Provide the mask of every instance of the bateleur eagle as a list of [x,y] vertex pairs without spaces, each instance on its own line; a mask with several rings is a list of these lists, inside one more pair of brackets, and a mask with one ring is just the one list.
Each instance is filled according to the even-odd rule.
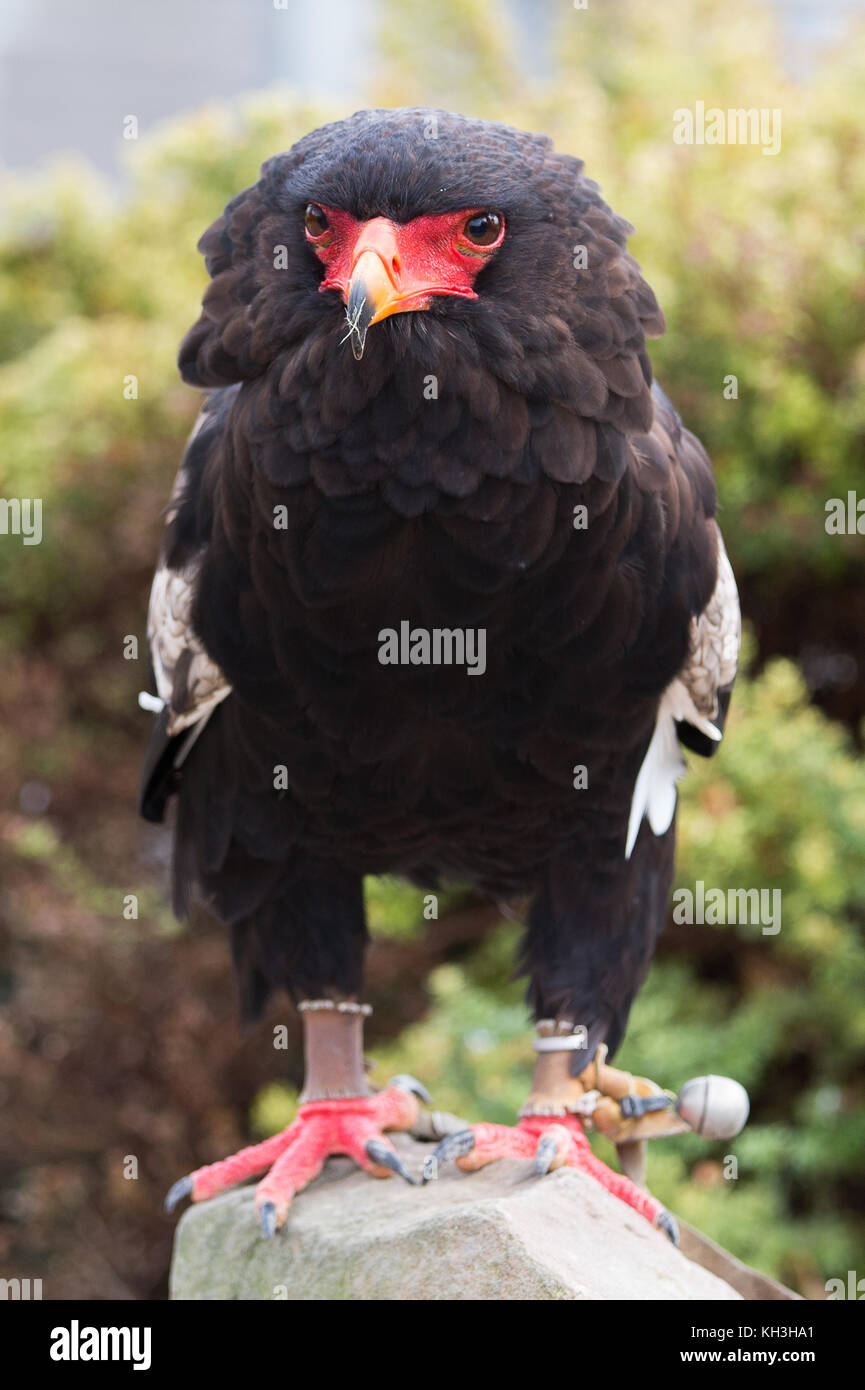
[[606,205],[578,159],[555,152],[547,137],[439,111],[369,110],[314,131],[264,165],[258,182],[234,198],[199,243],[212,281],[178,358],[183,380],[210,392],[182,459],[151,597],[149,632],[159,712],[143,776],[142,814],[157,821],[175,796],[174,903],[180,915],[199,897],[229,927],[245,1015],[256,1017],[272,988],[284,987],[303,1012],[307,1075],[298,1116],[285,1133],[179,1180],[168,1197],[201,1200],[249,1175],[265,1173],[255,1200],[266,1235],[283,1223],[291,1199],[333,1152],[348,1153],[375,1176],[411,1175],[382,1131],[413,1126],[424,1088],[404,1077],[373,1093],[363,1071],[364,874],[399,874],[432,888],[448,878],[497,896],[531,895],[522,959],[537,1027],[534,1087],[516,1127],[481,1125],[443,1139],[425,1173],[448,1157],[471,1169],[504,1154],[536,1155],[537,1170],[574,1163],[673,1236],[674,1221],[644,1189],[594,1159],[582,1125],[614,1108],[613,1137],[633,1137],[642,1115],[670,1107],[659,1087],[609,1066],[664,923],[671,880],[680,744],[709,755],[720,739],[738,654],[737,591],[715,518],[716,492],[709,458],[653,380],[644,340],[665,328],[659,305],[625,246],[631,226]]

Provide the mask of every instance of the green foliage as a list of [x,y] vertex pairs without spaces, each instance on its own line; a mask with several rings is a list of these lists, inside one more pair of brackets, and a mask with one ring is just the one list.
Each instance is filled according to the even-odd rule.
[[367,920],[372,934],[397,940],[408,940],[417,936],[428,921],[436,920],[445,912],[459,904],[461,893],[453,889],[430,895],[400,879],[386,877],[366,879],[365,902]]

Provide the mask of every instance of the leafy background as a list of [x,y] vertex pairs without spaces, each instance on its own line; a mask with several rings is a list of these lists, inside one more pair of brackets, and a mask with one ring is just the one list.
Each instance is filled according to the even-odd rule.
[[[865,1115],[865,777],[859,753],[865,700],[863,537],[826,535],[824,503],[860,486],[865,422],[865,48],[861,24],[801,78],[791,77],[770,11],[754,0],[679,0],[673,42],[654,6],[619,0],[612,42],[609,6],[563,14],[551,73],[527,76],[515,38],[490,0],[393,0],[385,9],[370,104],[437,104],[549,132],[560,147],[581,154],[612,204],[639,225],[631,246],[668,314],[668,335],[650,348],[658,377],[716,461],[724,529],[749,621],[748,674],[738,686],[723,754],[684,783],[677,884],[782,889],[783,928],[669,926],[618,1061],[671,1087],[709,1070],[737,1076],[752,1093],[752,1121],[739,1139],[719,1146],[690,1136],[653,1145],[648,1181],[664,1203],[746,1260],[812,1297],[863,1262]],[[176,343],[194,317],[204,280],[195,240],[232,194],[255,179],[259,162],[321,121],[343,115],[276,90],[173,120],[131,150],[123,196],[106,189],[86,166],[65,162],[33,178],[4,178],[0,235],[0,492],[44,499],[43,544],[0,543],[2,857],[0,1071],[1,1268],[45,1279],[45,1297],[164,1297],[172,1226],[158,1214],[161,1193],[177,1175],[287,1122],[299,1083],[296,1023],[284,1000],[246,1037],[239,1034],[223,935],[203,917],[180,929],[166,907],[168,833],[136,822],[133,797],[148,720],[136,710],[136,691],[147,684],[143,618],[162,511],[198,400],[175,376]],[[436,922],[424,921],[420,896],[399,883],[370,882],[370,995],[377,1009],[369,1035],[379,1079],[406,1069],[425,1079],[440,1109],[509,1122],[524,1097],[531,1065],[522,984],[511,977],[518,925],[456,886]],[[771,159],[754,147],[673,145],[672,110],[695,104],[782,108],[783,151]],[[290,1050],[273,1050],[273,1025],[289,1024]],[[126,636],[139,636],[140,659],[123,660]],[[738,376],[739,399],[723,399],[723,378]],[[128,893],[139,896],[139,920],[123,918]],[[738,1157],[738,1179],[723,1177],[726,1154]],[[138,399],[123,398],[126,375],[138,377]],[[122,1176],[127,1155],[138,1160],[138,1182]]]

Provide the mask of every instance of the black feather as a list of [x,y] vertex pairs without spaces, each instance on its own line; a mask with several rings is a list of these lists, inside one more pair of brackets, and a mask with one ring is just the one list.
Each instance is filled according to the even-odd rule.
[[[298,995],[359,990],[365,937],[360,889],[363,874],[401,873],[417,881],[463,880],[499,896],[522,891],[535,895],[523,958],[536,1014],[571,1013],[615,1047],[665,918],[674,833],[656,839],[645,825],[629,862],[623,855],[632,791],[662,691],[686,660],[690,624],[715,587],[714,484],[708,459],[652,382],[644,337],[663,331],[663,315],[625,247],[630,226],[607,207],[579,161],[556,153],[546,138],[437,111],[368,111],[315,132],[265,165],[259,183],[237,196],[200,241],[212,279],[200,316],[179,351],[184,380],[218,390],[203,430],[190,449],[166,550],[170,564],[199,564],[193,627],[233,687],[176,773],[172,744],[156,731],[142,809],[154,817],[180,781],[174,895],[181,910],[196,893],[231,927],[246,1011],[254,1014],[275,985]],[[301,234],[307,201],[404,222],[424,213],[490,205],[504,212],[508,236],[477,282],[477,300],[435,299],[425,312],[398,314],[371,328],[361,362],[347,350],[344,307],[337,292],[319,293],[322,268]],[[485,629],[486,673],[473,677],[457,666],[381,665],[379,633],[406,620],[415,627]],[[589,786],[574,790],[573,768],[586,765]],[[274,268],[274,246],[285,246],[289,268]],[[574,247],[587,247],[587,269],[574,268]],[[431,372],[439,385],[435,401],[423,392]],[[574,527],[575,509],[586,508],[588,526]]]

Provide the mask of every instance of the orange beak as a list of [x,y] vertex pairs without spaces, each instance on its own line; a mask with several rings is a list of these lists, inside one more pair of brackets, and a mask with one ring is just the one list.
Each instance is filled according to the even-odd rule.
[[404,266],[395,224],[382,216],[368,222],[363,228],[353,250],[346,303],[346,310],[353,354],[357,360],[362,357],[368,328],[390,315],[407,310],[425,308],[438,287]]

